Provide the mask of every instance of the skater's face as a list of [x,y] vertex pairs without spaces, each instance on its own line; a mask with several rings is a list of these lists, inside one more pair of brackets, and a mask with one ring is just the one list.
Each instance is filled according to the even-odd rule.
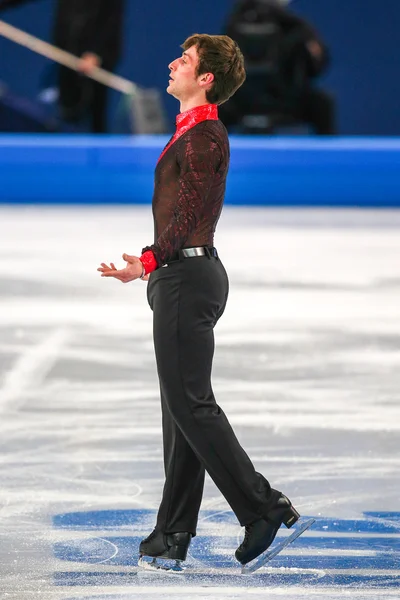
[[210,73],[206,73],[201,75],[197,75],[197,69],[199,62],[198,52],[196,46],[192,46],[184,51],[181,56],[169,64],[170,74],[169,84],[166,91],[181,101],[185,101],[199,93],[202,90],[206,91],[212,83],[214,76]]

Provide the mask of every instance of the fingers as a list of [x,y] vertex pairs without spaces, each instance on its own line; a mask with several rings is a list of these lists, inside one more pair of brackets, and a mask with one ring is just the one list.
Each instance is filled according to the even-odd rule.
[[132,280],[131,275],[126,268],[118,270],[115,266],[114,263],[110,263],[110,267],[105,263],[101,263],[101,266],[96,270],[101,273],[101,277],[106,277],[110,278],[111,277],[117,279],[123,283],[126,283]]
[[113,270],[106,270],[108,271],[103,271],[101,275],[103,277],[118,277],[117,272]]
[[116,269],[115,264],[111,262],[109,267],[106,263],[101,263],[101,267],[100,267],[96,270],[100,271],[111,270],[115,270],[116,272],[117,268]]
[[123,260],[132,264],[133,263],[137,260],[137,257],[124,253],[122,256]]
[[[112,277],[117,279],[124,283],[127,283],[136,279],[140,276],[142,268],[140,263],[138,257],[131,256],[124,253],[122,256],[127,262],[125,268],[117,269],[114,263],[110,261],[110,265],[103,262],[99,264],[101,265],[97,269],[98,272],[100,272],[102,277]],[[140,264],[140,272],[138,272],[138,267],[137,263]]]
[[[122,256],[123,260],[131,264],[132,264],[139,259],[138,258],[134,256],[129,255],[125,253]],[[108,269],[117,270],[114,263],[110,261],[110,266],[104,263],[101,263],[101,267],[104,269]],[[101,270],[100,268],[97,270]]]
[[125,273],[123,273],[124,270],[119,271],[114,269],[110,269],[108,268],[105,270],[99,268],[98,271],[101,271],[101,277],[115,278],[122,282],[126,282],[126,277]]
[[104,272],[112,270],[116,270],[114,265],[112,264],[114,263],[110,263],[111,266],[106,265],[108,264],[102,263],[101,262],[101,266],[97,269],[97,271]]
[[115,266],[114,263],[110,263],[110,267],[105,263],[101,263],[101,266],[96,271],[100,272],[102,277],[111,277],[109,276],[120,278],[115,274],[119,273]]

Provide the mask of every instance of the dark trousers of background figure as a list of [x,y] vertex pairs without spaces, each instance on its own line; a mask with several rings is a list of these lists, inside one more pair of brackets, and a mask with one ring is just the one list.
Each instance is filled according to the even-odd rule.
[[[321,89],[309,87],[295,101],[289,97],[285,108],[281,108],[285,104],[278,101],[272,103],[268,111],[256,110],[257,114],[263,113],[272,116],[272,122],[274,114],[287,114],[301,123],[305,123],[311,126],[314,132],[319,135],[333,135],[337,133],[336,122],[336,110],[334,98],[328,93]],[[250,97],[245,100],[244,95],[237,94],[219,108],[219,117],[228,129],[232,126],[238,125],[241,123],[243,116],[254,114],[254,101]],[[289,104],[291,108],[287,107]]]
[[165,476],[166,480],[157,519],[157,527],[167,533],[186,531],[195,535],[204,482],[205,471],[207,471],[235,513],[241,525],[249,524],[265,515],[275,503],[279,493],[271,489],[267,480],[255,470],[249,458],[240,445],[224,413],[215,400],[210,382],[214,347],[213,328],[224,311],[228,294],[228,278],[219,258],[204,256],[183,259],[152,272],[148,285],[148,300],[153,312],[153,335],[161,394]]
[[107,130],[107,97],[108,91],[107,87],[85,76],[65,67],[59,67],[59,99],[60,115],[62,119],[69,123],[78,124],[84,120],[88,120],[91,132],[96,133],[105,133]]
[[294,114],[302,121],[309,124],[313,127],[315,133],[321,135],[334,135],[336,132],[335,103],[333,97],[328,93],[320,89],[310,87],[302,96],[299,101],[297,110]]

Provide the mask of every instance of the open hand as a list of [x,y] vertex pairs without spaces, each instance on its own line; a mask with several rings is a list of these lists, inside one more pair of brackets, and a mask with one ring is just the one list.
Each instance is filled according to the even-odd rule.
[[124,283],[127,283],[134,280],[138,278],[142,275],[143,269],[143,265],[139,258],[135,256],[131,256],[124,253],[122,257],[127,263],[125,268],[121,269],[117,269],[112,261],[109,266],[105,263],[101,263],[101,266],[96,270],[100,272],[102,277],[112,277],[117,279]]

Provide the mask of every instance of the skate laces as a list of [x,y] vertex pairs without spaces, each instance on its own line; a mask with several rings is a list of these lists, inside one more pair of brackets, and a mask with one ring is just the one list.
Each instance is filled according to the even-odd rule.
[[242,546],[246,546],[249,540],[249,538],[251,534],[252,528],[252,524],[245,526],[245,530],[244,539],[241,545]]

